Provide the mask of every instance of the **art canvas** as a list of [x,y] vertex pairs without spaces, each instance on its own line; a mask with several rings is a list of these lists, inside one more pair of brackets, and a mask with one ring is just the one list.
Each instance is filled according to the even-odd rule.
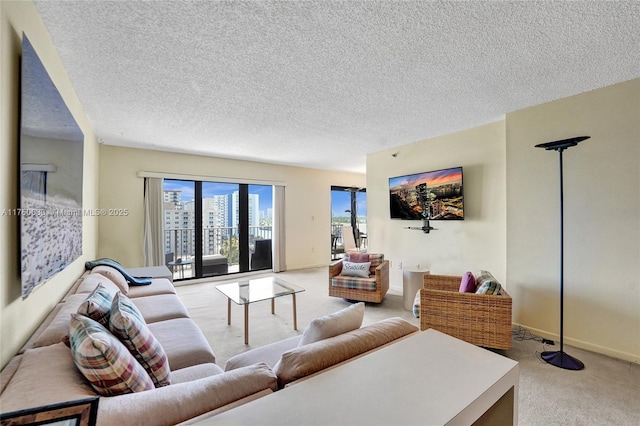
[[84,136],[27,37],[23,33],[23,50],[21,80],[20,165],[20,191],[21,257],[22,298],[27,297],[33,289],[64,268],[82,254],[82,216],[83,150]]

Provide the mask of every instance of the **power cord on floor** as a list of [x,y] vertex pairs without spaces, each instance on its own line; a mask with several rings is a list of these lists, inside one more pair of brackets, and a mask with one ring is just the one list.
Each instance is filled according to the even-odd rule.
[[519,341],[523,341],[532,340],[537,342],[544,343],[544,339],[531,333],[529,330],[519,325],[517,329],[512,329],[512,335],[514,340]]
[[536,357],[543,363],[547,363],[541,357],[541,353],[545,351],[547,345],[551,346],[556,345],[554,341],[537,336],[532,333],[527,329],[521,326],[517,326],[519,327],[512,329],[512,335],[514,340],[519,341],[527,341],[532,340],[541,343],[543,346],[543,351],[535,351]]

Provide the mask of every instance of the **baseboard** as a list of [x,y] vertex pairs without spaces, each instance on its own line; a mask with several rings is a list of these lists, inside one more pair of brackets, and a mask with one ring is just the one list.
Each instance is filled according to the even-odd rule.
[[322,263],[302,266],[292,267],[287,267],[287,271],[294,271],[308,269],[324,267],[328,267],[329,266],[331,262],[324,262]]
[[[606,355],[618,359],[631,362],[636,364],[640,364],[640,354],[635,354],[622,351],[588,342],[585,341],[564,336],[564,343],[571,346],[589,351]],[[523,324],[513,323],[513,326],[517,327],[520,326],[528,330],[535,335],[558,342],[560,338],[558,334],[528,326]]]

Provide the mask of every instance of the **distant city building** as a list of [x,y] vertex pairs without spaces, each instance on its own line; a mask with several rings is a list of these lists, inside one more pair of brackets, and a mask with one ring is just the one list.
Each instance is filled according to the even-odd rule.
[[164,190],[164,202],[167,203],[172,203],[174,204],[176,209],[181,209],[182,207],[181,197],[182,191],[180,190]]
[[[216,195],[202,200],[202,220],[203,238],[202,242],[204,255],[220,253],[224,240],[233,234],[238,235],[239,211],[239,192],[235,190],[232,194]],[[164,199],[165,253],[174,253],[175,258],[192,256],[195,252],[195,204],[193,200],[184,202],[181,198],[181,190],[164,190]],[[270,230],[267,236],[260,231],[261,219],[266,219],[269,224],[272,216],[272,209],[267,209],[267,216],[259,210],[259,194],[249,194],[249,226],[252,239],[256,237],[270,238]]]
[[[249,227],[257,227],[260,225],[259,204],[259,194],[248,194],[248,199]],[[236,227],[239,222],[239,192],[235,191],[232,195],[232,199],[231,220],[232,226]]]

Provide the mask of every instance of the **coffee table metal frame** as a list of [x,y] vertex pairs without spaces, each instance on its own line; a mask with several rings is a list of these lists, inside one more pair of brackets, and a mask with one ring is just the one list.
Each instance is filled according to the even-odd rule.
[[297,331],[297,317],[296,294],[305,290],[304,288],[288,283],[275,277],[262,278],[217,285],[216,288],[227,297],[227,324],[231,325],[231,302],[244,306],[244,343],[248,345],[249,305],[253,303],[266,300],[271,300],[271,313],[275,315],[275,298],[290,295],[292,296],[293,318],[293,329]]

